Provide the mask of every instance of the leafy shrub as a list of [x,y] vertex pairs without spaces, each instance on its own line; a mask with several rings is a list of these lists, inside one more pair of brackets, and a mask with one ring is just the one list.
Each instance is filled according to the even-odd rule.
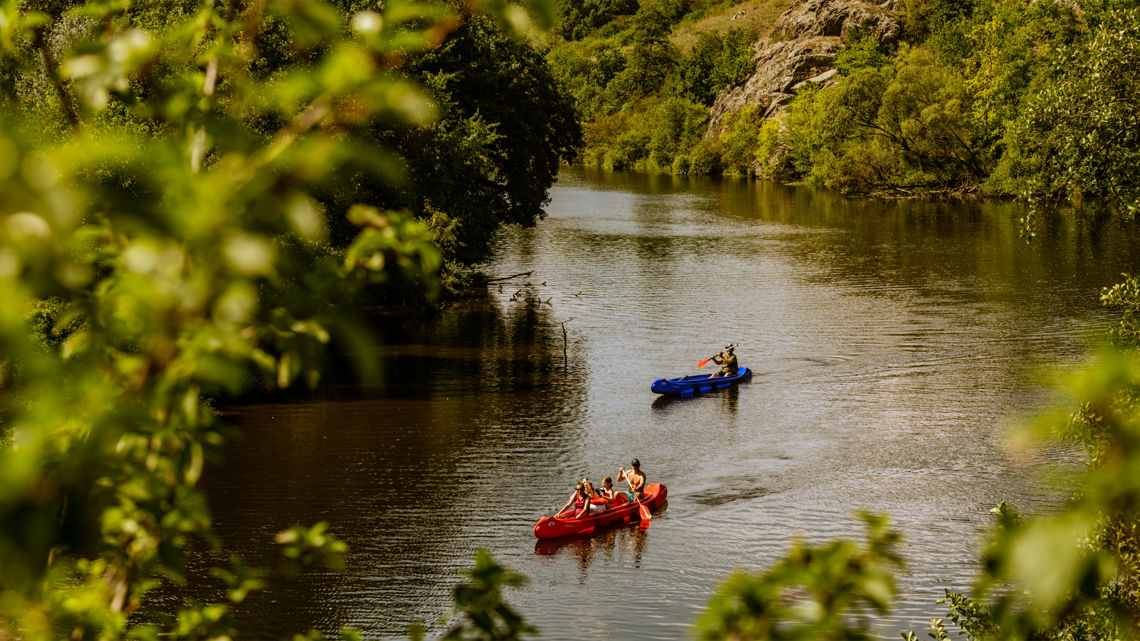
[[1025,189],[1035,206],[1057,200],[1091,196],[1104,198],[1131,219],[1140,209],[1140,124],[1135,106],[1140,100],[1140,10],[1134,9],[1123,11],[1111,11],[1086,42],[1061,46],[1049,57],[1049,72],[1028,102],[1013,130],[1017,154],[1030,161],[1020,164]]
[[657,167],[671,167],[674,156],[690,148],[700,140],[708,118],[708,111],[701,105],[679,98],[667,98],[653,109],[647,122],[653,123],[653,131],[649,145],[650,159]]
[[753,173],[753,166],[757,160],[756,153],[760,146],[760,131],[764,122],[760,115],[758,105],[752,104],[727,116],[724,122],[724,126],[719,136],[723,151],[721,166],[724,174],[746,176]]
[[635,14],[639,8],[638,0],[559,0],[557,4],[558,17],[554,27],[554,32],[568,40],[579,40],[587,36],[596,29],[609,23],[618,16]]
[[702,32],[691,50],[678,62],[675,72],[675,78],[671,79],[671,92],[707,106],[712,104],[718,92],[724,88],[744,80],[755,69],[751,59],[756,38],[754,33],[730,28],[726,33],[712,32]]
[[723,146],[719,139],[713,138],[704,138],[690,151],[690,173],[698,175],[720,175],[722,171]]
[[836,56],[834,64],[836,69],[843,75],[848,76],[854,72],[863,69],[876,69],[891,63],[892,47],[879,41],[875,36],[860,29],[855,29],[849,37],[849,43],[840,50]]

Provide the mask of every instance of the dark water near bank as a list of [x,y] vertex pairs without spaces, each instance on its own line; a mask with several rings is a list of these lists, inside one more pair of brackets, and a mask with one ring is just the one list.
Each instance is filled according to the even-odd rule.
[[[1047,223],[1031,245],[1018,240],[1018,208],[1004,204],[879,203],[769,185],[569,171],[553,191],[548,218],[534,229],[507,231],[490,275],[535,270],[426,324],[394,321],[379,355],[387,383],[363,388],[329,388],[312,401],[250,406],[229,413],[244,434],[206,479],[219,531],[230,549],[267,564],[273,534],[294,523],[326,520],[351,547],[348,572],[285,581],[243,607],[247,629],[278,637],[307,628],[358,627],[370,638],[399,638],[412,620],[437,625],[450,606],[449,591],[479,546],[532,579],[509,598],[546,639],[681,639],[718,584],[734,568],[761,570],[781,555],[795,535],[814,540],[860,535],[855,509],[887,511],[905,535],[908,566],[896,612],[877,623],[885,637],[926,626],[944,589],[968,586],[980,530],[999,499],[1041,511],[1065,493],[1003,446],[1003,430],[1047,398],[1037,367],[1079,359],[1109,316],[1099,308],[1098,291],[1135,267],[1137,238],[1107,220],[1078,215]],[[610,475],[636,455],[652,481],[669,485],[669,506],[644,533],[632,528],[537,547],[531,531],[536,519],[561,504],[577,478]],[[686,373],[729,340],[756,375],[748,386],[710,397],[671,402],[649,393],[653,377]],[[1049,458],[1070,461],[1074,453],[1057,449]],[[560,322],[568,320],[565,360]]]

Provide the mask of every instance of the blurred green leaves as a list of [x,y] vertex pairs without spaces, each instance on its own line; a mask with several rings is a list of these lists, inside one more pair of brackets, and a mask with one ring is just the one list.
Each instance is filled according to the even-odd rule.
[[[538,631],[526,623],[503,599],[502,588],[525,585],[526,578],[496,563],[486,550],[480,549],[475,552],[475,567],[465,573],[467,580],[454,588],[453,595],[456,609],[461,621],[450,629],[442,638],[446,641],[514,641]],[[413,630],[412,639],[422,638],[421,633]]]
[[[197,484],[226,439],[210,403],[256,386],[317,385],[332,336],[339,333],[353,352],[369,353],[356,315],[364,288],[394,282],[434,293],[442,260],[432,230],[407,213],[389,210],[382,199],[341,202],[327,196],[346,176],[365,176],[394,192],[405,188],[399,158],[376,141],[378,130],[394,135],[433,123],[439,113],[434,98],[403,70],[409,58],[437,46],[477,11],[488,11],[503,24],[521,25],[519,5],[397,1],[352,15],[314,0],[101,2],[0,2],[0,545],[0,637],[25,639],[222,638],[234,636],[229,608],[263,586],[270,575],[234,561],[209,573],[228,587],[221,603],[188,603],[169,620],[141,625],[129,617],[161,581],[181,581],[184,549],[194,540],[214,545],[209,508]],[[284,531],[278,539],[293,571],[312,564],[343,568],[345,548],[321,524]],[[339,218],[352,226],[354,239],[345,247],[329,246],[329,224]],[[540,20],[545,2],[526,7]]]
[[904,565],[897,549],[901,539],[899,533],[890,528],[886,517],[864,513],[859,515],[867,530],[867,543],[862,547],[851,541],[842,540],[822,545],[810,545],[798,540],[781,561],[759,576],[738,572],[731,576],[714,596],[696,626],[697,637],[708,640],[731,639],[873,639],[867,615],[888,612],[896,593],[893,571]]
[[320,522],[308,528],[297,526],[277,534],[276,540],[282,547],[282,552],[287,559],[292,559],[303,565],[318,565],[338,570],[345,568],[344,556],[347,549],[345,544],[327,533],[328,523]]

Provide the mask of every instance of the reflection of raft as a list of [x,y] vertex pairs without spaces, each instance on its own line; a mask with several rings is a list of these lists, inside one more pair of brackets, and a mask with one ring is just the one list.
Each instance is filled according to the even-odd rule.
[[717,390],[724,389],[738,382],[749,379],[753,373],[747,368],[740,368],[735,376],[713,377],[709,374],[702,374],[670,379],[659,378],[652,383],[651,390],[659,394],[675,394],[685,396],[690,396],[700,393],[707,393]]
[[[639,507],[637,502],[629,502],[624,493],[618,493],[615,501],[616,505],[605,511],[577,519],[557,517],[542,517],[534,528],[535,536],[542,540],[593,532],[598,528],[623,523],[636,522],[640,520]],[[645,487],[645,501],[651,511],[657,509],[664,503],[668,489],[663,485],[655,483]]]

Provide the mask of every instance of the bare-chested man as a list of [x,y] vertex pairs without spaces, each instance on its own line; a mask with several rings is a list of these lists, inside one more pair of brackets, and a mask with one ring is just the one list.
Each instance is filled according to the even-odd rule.
[[629,489],[629,493],[634,501],[644,498],[644,490],[646,483],[646,476],[640,469],[640,463],[638,459],[634,459],[631,463],[632,469],[628,472],[624,470],[624,467],[619,469],[617,480],[620,482],[624,480],[628,483]]

